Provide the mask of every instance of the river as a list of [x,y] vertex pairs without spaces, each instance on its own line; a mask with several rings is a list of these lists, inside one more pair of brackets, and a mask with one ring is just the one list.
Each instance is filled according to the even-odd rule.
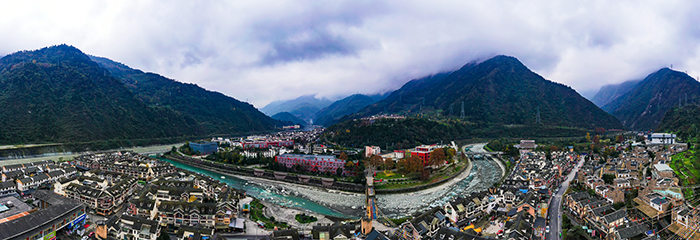
[[[224,175],[181,163],[161,158],[180,168],[201,173],[222,181],[235,188],[243,190],[249,195],[267,202],[287,207],[306,209],[324,215],[343,218],[358,218],[362,214],[365,198],[364,194],[350,193],[328,190],[312,187],[249,177],[235,177],[228,175]],[[385,194],[377,195],[377,204],[383,213],[392,218],[396,218],[410,215],[417,211],[421,211],[436,206],[440,206],[460,196],[464,196],[476,191],[484,191],[500,180],[501,174],[501,169],[495,161],[488,158],[472,160],[472,170],[468,176],[459,176],[463,179],[456,182],[449,182],[437,187],[410,193],[398,194]]]

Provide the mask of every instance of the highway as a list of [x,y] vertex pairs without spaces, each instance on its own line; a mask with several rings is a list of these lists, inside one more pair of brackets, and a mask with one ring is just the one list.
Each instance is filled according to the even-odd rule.
[[549,208],[548,217],[550,220],[549,224],[550,232],[545,234],[545,239],[561,239],[560,235],[562,232],[562,219],[561,217],[562,213],[561,211],[562,197],[565,192],[568,188],[570,183],[573,179],[580,168],[583,164],[585,160],[582,157],[581,159],[574,169],[571,171],[567,178],[561,185],[558,189],[556,194],[553,197],[550,203]]

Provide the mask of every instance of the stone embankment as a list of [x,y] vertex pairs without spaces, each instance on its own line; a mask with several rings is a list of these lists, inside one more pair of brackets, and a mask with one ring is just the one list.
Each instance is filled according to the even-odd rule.
[[269,180],[286,182],[291,183],[319,187],[329,189],[360,193],[364,193],[365,188],[363,185],[351,183],[335,181],[331,178],[324,178],[313,176],[259,169],[248,168],[237,166],[233,166],[221,163],[216,163],[208,161],[186,157],[176,156],[166,154],[162,157],[185,164],[191,165],[211,171],[223,174],[239,175],[243,176],[267,179]]
[[[235,166],[182,156],[175,156],[167,154],[162,156],[171,160],[205,169],[211,171],[220,173],[265,179],[275,181],[280,181],[289,183],[298,184],[336,190],[359,193],[364,193],[365,189],[364,185],[338,181],[334,181],[334,179],[283,172],[259,169]],[[436,182],[412,187],[389,189],[377,189],[376,194],[391,194],[413,192],[427,189],[441,185],[445,183],[449,182],[459,176],[468,176],[472,168],[472,162],[468,160],[464,168],[446,178]]]

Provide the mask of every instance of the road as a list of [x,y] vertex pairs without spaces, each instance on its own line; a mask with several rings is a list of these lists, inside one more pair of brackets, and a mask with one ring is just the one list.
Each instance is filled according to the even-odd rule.
[[556,194],[553,197],[550,203],[549,208],[548,217],[550,220],[549,224],[550,232],[545,234],[545,239],[562,239],[559,237],[562,232],[562,224],[561,211],[562,197],[565,192],[568,188],[570,183],[573,179],[575,175],[583,164],[585,160],[582,158],[576,166],[570,173],[565,181],[561,185],[558,189]]

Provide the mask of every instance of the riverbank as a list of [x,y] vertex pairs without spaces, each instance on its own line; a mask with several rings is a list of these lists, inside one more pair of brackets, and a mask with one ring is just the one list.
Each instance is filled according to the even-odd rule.
[[505,176],[506,172],[507,171],[505,165],[504,167],[503,160],[499,157],[493,157],[493,156],[491,157],[495,159],[494,161],[497,162],[497,163],[501,169],[502,175],[501,173],[501,178],[503,178]]
[[[184,156],[178,156],[166,154],[162,156],[167,159],[213,171],[223,174],[229,174],[239,177],[262,179],[279,183],[298,184],[296,185],[317,187],[326,190],[334,190],[357,193],[364,193],[365,189],[364,185],[357,184],[338,181],[331,179],[308,175],[304,175],[292,173],[251,168],[192,158]],[[410,187],[387,189],[383,189],[375,188],[376,194],[394,194],[414,192],[439,186],[448,182],[457,182],[468,176],[471,171],[471,162],[469,158],[465,158],[467,163],[458,171],[438,181]],[[456,177],[464,176],[460,178]]]
[[[26,163],[33,162],[48,160],[52,160],[56,162],[63,161],[69,161],[78,156],[88,153],[88,152],[75,153],[71,152],[63,152],[59,153],[54,153],[28,157],[8,159],[0,160],[0,166],[4,166],[9,165]],[[98,152],[121,151],[132,151],[140,154],[145,153],[161,153],[165,152],[170,151],[173,146],[180,146],[185,143],[176,143],[178,144],[157,145],[142,147],[138,147],[115,149],[100,151]]]

